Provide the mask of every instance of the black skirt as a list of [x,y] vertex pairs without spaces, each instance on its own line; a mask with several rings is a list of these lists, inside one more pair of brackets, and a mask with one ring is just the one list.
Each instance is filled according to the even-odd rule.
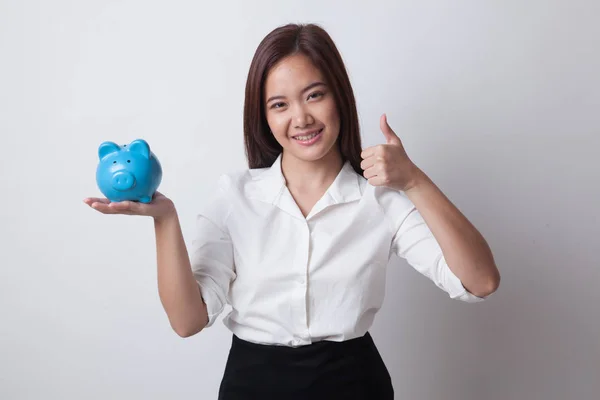
[[342,342],[323,341],[295,348],[283,346],[257,344],[245,341],[234,335],[224,374],[219,391],[219,400],[275,399],[280,400],[313,399],[374,400],[393,400],[394,393],[389,373],[370,335],[367,331],[366,336]]

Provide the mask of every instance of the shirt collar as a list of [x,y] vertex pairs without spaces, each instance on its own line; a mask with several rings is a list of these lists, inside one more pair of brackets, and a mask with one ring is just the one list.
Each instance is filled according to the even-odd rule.
[[[274,205],[294,216],[305,219],[287,188],[285,179],[281,167],[282,154],[280,153],[272,165],[254,176],[248,188],[248,197],[260,200]],[[361,192],[359,182],[360,177],[353,168],[349,161],[347,160],[333,182],[322,197],[315,205],[306,219],[309,219],[327,207],[336,204],[346,203],[357,200],[361,198]]]

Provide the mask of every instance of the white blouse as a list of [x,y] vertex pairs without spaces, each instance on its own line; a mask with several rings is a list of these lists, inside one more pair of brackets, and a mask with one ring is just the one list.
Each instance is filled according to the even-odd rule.
[[484,300],[467,291],[447,265],[440,247],[419,212],[403,192],[370,185],[364,177],[356,173],[348,160],[330,187],[305,218],[287,188],[279,156],[270,168],[252,169],[221,175],[216,195],[208,201],[197,217],[197,232],[190,252],[193,273],[207,307],[209,318],[207,327],[211,326],[226,304],[231,304],[232,311],[222,319],[225,326],[241,339],[257,343],[291,346],[299,346],[322,340],[343,341],[364,335],[370,327],[384,299],[386,271],[392,252],[403,258],[414,268],[455,299],[472,302]]

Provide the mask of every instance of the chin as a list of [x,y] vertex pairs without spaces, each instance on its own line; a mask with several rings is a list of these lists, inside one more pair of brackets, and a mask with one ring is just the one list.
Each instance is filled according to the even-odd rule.
[[300,148],[299,150],[295,145],[287,149],[288,154],[293,155],[293,157],[307,162],[316,161],[320,160],[328,156],[336,150],[336,143],[334,143],[329,146],[325,147],[325,146],[312,147],[304,149]]

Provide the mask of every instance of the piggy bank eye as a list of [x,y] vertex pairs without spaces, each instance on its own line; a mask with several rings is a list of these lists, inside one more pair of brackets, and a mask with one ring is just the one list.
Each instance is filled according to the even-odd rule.
[[127,160],[128,163],[130,163],[130,160]]
[[116,161],[113,161],[113,164],[116,164]]

